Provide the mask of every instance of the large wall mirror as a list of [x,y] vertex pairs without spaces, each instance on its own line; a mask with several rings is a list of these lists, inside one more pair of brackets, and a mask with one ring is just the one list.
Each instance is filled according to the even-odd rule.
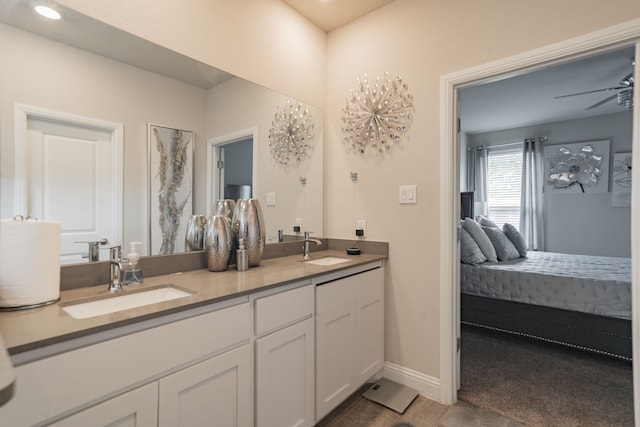
[[[150,256],[151,211],[156,204],[150,200],[149,123],[187,131],[193,134],[192,202],[194,214],[210,214],[212,201],[218,197],[219,177],[215,170],[221,148],[245,134],[252,138],[251,194],[261,202],[267,229],[267,243],[278,242],[278,229],[290,235],[296,222],[301,221],[303,230],[322,237],[323,191],[323,111],[316,107],[303,105],[314,123],[314,137],[305,159],[282,166],[270,153],[268,135],[278,108],[295,100],[140,39],[68,9],[62,9],[63,20],[52,22],[35,15],[27,3],[10,1],[0,5],[0,49],[3,58],[0,70],[0,217],[5,218],[36,213],[46,219],[57,220],[56,215],[77,219],[77,224],[67,228],[65,263],[86,262],[87,244],[78,241],[109,239],[105,248],[118,241],[127,246],[132,241],[142,241],[141,253]],[[177,234],[176,252],[184,250],[184,220]],[[36,196],[24,195],[36,187]],[[66,125],[73,127],[71,131],[59,130]],[[109,252],[100,250],[102,260]],[[107,221],[100,214],[109,211]]]

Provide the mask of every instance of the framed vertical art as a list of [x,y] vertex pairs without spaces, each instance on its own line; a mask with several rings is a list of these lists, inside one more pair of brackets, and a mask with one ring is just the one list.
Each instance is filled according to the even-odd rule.
[[194,137],[193,132],[152,124],[148,124],[149,181],[149,222],[150,226],[149,245],[151,255],[183,252],[187,222],[193,211],[193,165]]
[[612,207],[631,207],[631,201],[632,157],[632,152],[627,152],[625,153],[615,153],[613,157],[612,171],[612,175],[611,179],[612,183]]

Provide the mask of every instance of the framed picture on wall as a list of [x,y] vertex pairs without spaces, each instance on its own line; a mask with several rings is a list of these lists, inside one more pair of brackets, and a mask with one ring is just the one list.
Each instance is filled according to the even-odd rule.
[[149,193],[150,255],[184,252],[184,244],[187,222],[193,211],[193,153],[194,147],[193,132],[152,124],[148,124],[149,180]]
[[545,145],[544,150],[544,181],[544,192],[548,194],[608,193],[609,189],[609,182],[610,140],[605,140],[592,141],[563,144]]
[[612,171],[612,175],[611,179],[612,183],[612,207],[631,207],[631,182],[632,152],[627,152],[625,153],[615,153],[613,157]]

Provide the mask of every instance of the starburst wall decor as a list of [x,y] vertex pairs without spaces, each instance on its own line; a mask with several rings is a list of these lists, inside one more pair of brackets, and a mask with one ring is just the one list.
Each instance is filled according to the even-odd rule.
[[409,93],[407,84],[399,77],[391,79],[386,72],[383,79],[376,78],[375,83],[369,83],[366,73],[363,80],[358,79],[358,88],[351,91],[351,96],[343,110],[343,126],[342,130],[345,135],[344,141],[360,153],[364,153],[367,145],[383,153],[391,148],[391,144],[399,141],[407,132],[413,120],[413,96]]
[[294,103],[288,100],[285,105],[277,109],[268,137],[270,150],[274,159],[282,165],[288,165],[292,157],[298,162],[301,162],[308,154],[314,139],[314,123],[309,110],[299,103]]

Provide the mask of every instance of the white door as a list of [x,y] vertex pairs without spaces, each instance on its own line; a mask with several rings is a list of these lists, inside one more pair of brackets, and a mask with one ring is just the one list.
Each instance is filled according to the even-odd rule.
[[[88,251],[88,243],[79,243],[107,239],[110,245],[122,239],[122,158],[121,141],[114,136],[119,128],[85,121],[80,122],[75,118],[62,116],[58,114],[32,114],[26,111],[23,136],[16,144],[16,152],[20,154],[20,164],[17,170],[16,213],[45,220],[61,222],[61,249],[62,263],[82,262]],[[101,251],[101,259],[108,257],[108,251]]]

